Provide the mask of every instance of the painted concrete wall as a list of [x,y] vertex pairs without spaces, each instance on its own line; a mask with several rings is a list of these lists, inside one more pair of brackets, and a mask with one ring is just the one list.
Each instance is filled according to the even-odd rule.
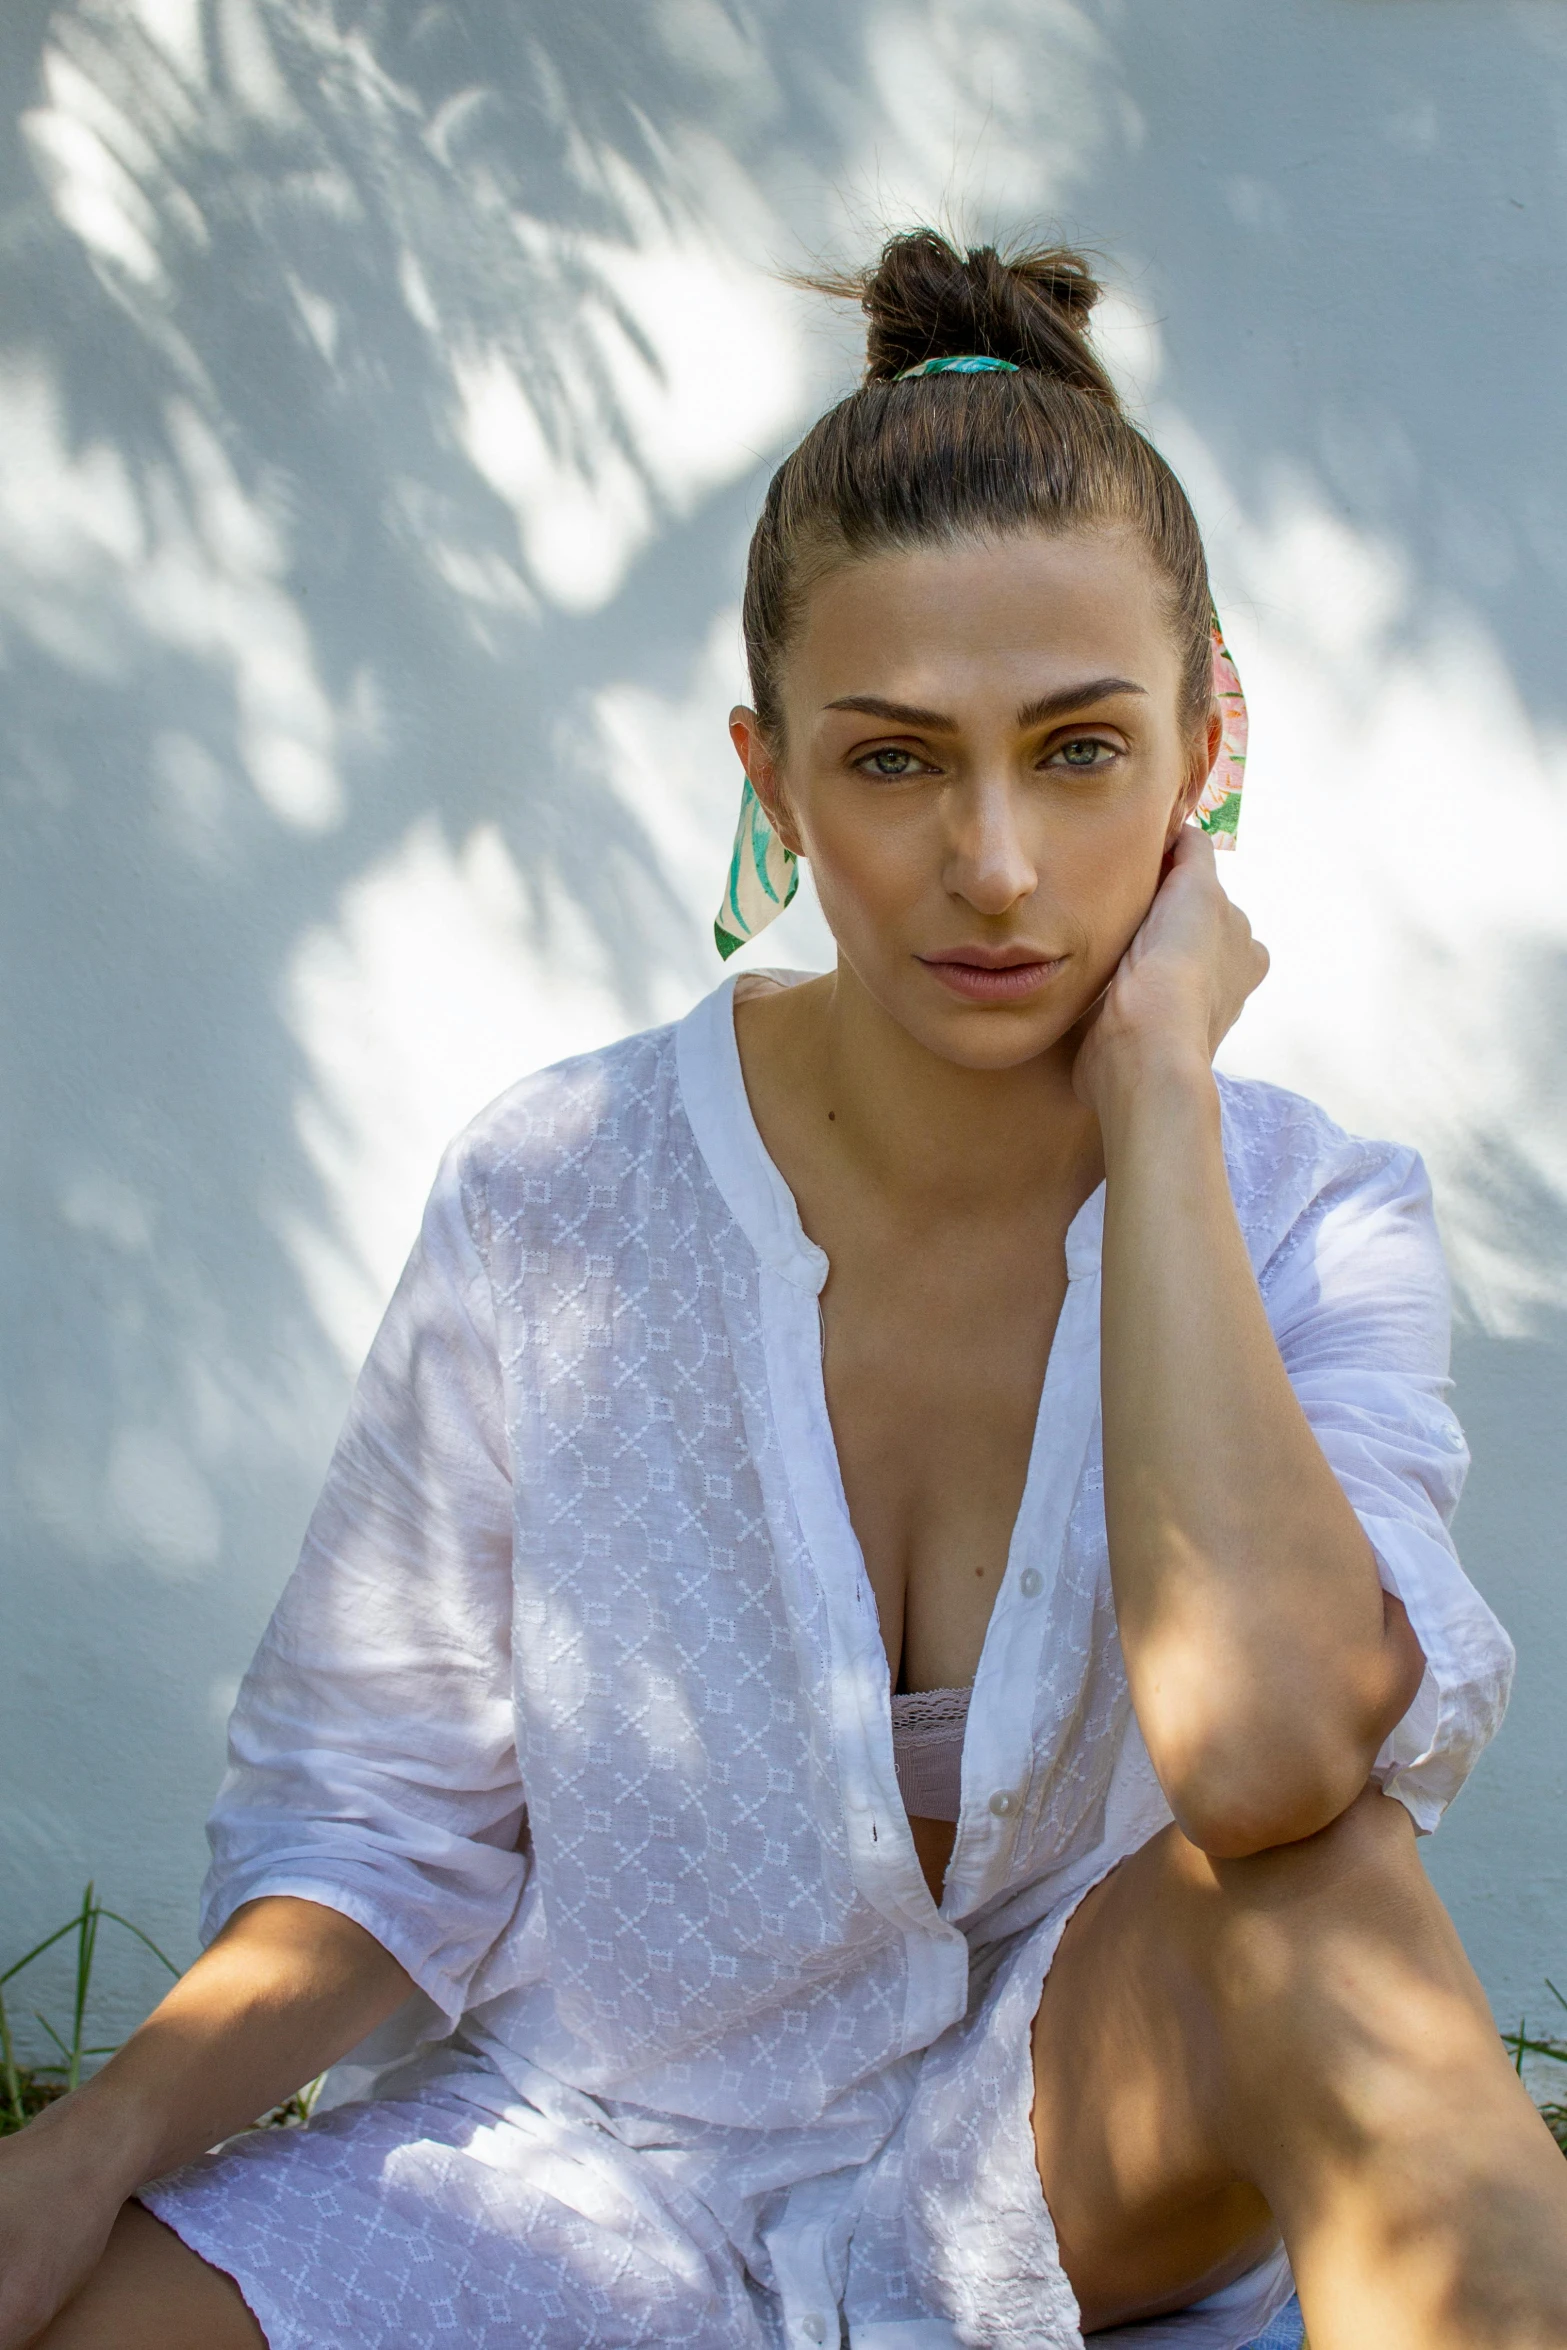
[[[6,1475],[0,1697],[0,1959],[63,1915],[86,1877],[184,1956],[229,1696],[288,1568],[360,1356],[447,1134],[524,1068],[679,1011],[717,977],[708,935],[733,805],[723,714],[741,687],[735,607],[744,539],[770,464],[853,372],[853,328],[779,282],[785,267],[864,254],[884,227],[935,217],[987,232],[1052,222],[1111,257],[1104,343],[1196,494],[1255,717],[1250,803],[1233,881],[1277,959],[1228,1056],[1429,1152],[1460,1286],[1459,1393],[1476,1449],[1466,1552],[1523,1652],[1513,1720],[1430,1853],[1503,2017],[1545,2010],[1543,1975],[1567,1981],[1562,1515],[1567,1496],[1567,1140],[1558,1070],[1567,1028],[1567,487],[1562,430],[1567,12],[1491,0],[516,0],[10,0],[0,17],[0,574]],[[155,1975],[131,1956],[112,1958],[110,2026],[132,2021]],[[820,922],[802,906],[767,956],[817,960]]]

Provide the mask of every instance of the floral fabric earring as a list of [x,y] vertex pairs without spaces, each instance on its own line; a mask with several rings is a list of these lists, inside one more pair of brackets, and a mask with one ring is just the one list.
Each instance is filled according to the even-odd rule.
[[778,837],[747,775],[744,782],[739,817],[723,901],[713,929],[719,955],[727,960],[740,946],[770,924],[791,902],[799,886],[798,859]]
[[1236,667],[1227,647],[1215,611],[1211,623],[1212,665],[1212,692],[1223,722],[1221,745],[1194,812],[1197,822],[1213,839],[1216,848],[1234,849],[1244,782],[1249,730],[1247,706]]
[[[723,901],[713,929],[718,952],[725,960],[780,915],[795,896],[799,882],[798,858],[779,839],[748,776],[743,785],[740,813]],[[1249,720],[1241,683],[1215,614],[1212,619],[1212,690],[1223,724],[1221,745],[1194,811],[1195,820],[1220,849],[1234,849],[1246,766]]]

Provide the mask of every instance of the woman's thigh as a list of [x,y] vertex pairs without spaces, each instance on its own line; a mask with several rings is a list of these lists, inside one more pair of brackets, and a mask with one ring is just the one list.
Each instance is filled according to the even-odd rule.
[[1191,1947],[1200,1928],[1201,1880],[1209,1864],[1172,1827],[1126,1861],[1085,1899],[1067,1928],[1046,1981],[1034,2028],[1035,2137],[1042,2182],[1066,2270],[1088,2331],[1183,2307],[1238,2277],[1276,2249],[1279,2234],[1264,2198],[1239,2175],[1213,2122],[1224,2068],[1202,1956]]
[[203,2261],[172,2232],[137,2203],[122,2209],[99,2265],[80,2293],[39,2337],[35,2350],[265,2350],[265,2338],[232,2279]]

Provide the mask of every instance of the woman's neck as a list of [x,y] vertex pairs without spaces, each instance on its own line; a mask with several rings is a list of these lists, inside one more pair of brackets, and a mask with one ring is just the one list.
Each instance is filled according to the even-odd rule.
[[1028,1203],[1047,1209],[1068,1199],[1067,1219],[1103,1174],[1098,1122],[1072,1090],[1074,1038],[1014,1069],[973,1071],[933,1054],[883,1011],[850,971],[841,968],[819,980],[742,999],[736,1025],[747,1088],[764,1141],[798,1194],[836,1175],[870,1187],[894,1216],[915,1223],[956,1214],[1013,1217]]

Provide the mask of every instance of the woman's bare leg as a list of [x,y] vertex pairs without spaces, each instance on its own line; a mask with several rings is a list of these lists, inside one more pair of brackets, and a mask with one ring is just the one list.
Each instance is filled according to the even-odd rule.
[[199,2258],[177,2236],[138,2204],[130,2203],[121,2211],[100,2263],[80,2292],[37,2339],[35,2350],[265,2350],[265,2338],[232,2279]]
[[1035,2129],[1044,2188],[1087,2330],[1185,2305],[1261,2259],[1283,2229],[1315,2350],[1567,2350],[1567,2166],[1506,2060],[1480,1988],[1421,1866],[1403,1807],[1371,1790],[1320,1835],[1242,1860],[1213,1861],[1170,1828],[1110,1876],[1073,1918],[1047,1983],[1035,2026]]

